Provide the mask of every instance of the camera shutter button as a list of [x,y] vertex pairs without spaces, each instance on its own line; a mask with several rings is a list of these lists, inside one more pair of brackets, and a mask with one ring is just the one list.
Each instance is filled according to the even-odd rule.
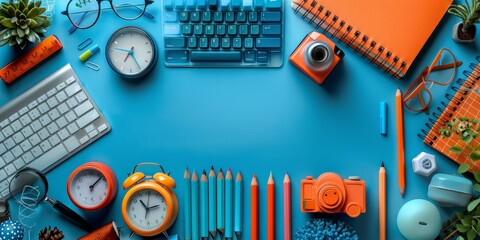
[[361,209],[359,205],[355,203],[349,203],[346,208],[346,212],[350,217],[354,218],[358,217],[361,213]]

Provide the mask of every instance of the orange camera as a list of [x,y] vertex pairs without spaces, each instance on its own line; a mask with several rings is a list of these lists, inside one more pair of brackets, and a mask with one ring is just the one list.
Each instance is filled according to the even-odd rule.
[[350,177],[344,180],[337,174],[330,172],[322,174],[315,180],[310,176],[301,181],[301,189],[300,193],[301,211],[306,212],[345,213],[349,216],[354,218],[366,212],[366,186],[365,181],[361,180],[357,177]]
[[319,84],[321,84],[334,68],[341,60],[345,53],[340,49],[330,40],[324,35],[314,31],[312,32],[308,34],[290,56],[289,61],[295,66],[309,76],[313,80]]

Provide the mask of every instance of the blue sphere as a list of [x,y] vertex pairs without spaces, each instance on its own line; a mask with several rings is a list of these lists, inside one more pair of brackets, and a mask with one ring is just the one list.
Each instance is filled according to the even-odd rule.
[[24,229],[22,225],[17,221],[8,220],[0,224],[0,240],[22,240],[24,236]]

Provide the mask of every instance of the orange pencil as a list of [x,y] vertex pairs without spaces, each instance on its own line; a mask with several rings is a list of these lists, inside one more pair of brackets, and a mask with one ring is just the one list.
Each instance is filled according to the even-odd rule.
[[290,240],[291,238],[291,182],[288,173],[286,173],[284,179],[283,183],[284,191],[284,240]]
[[267,185],[267,240],[274,240],[275,238],[275,198],[274,187],[275,187],[273,178],[272,173],[271,171],[270,174]]
[[397,141],[398,163],[398,181],[401,195],[403,196],[405,191],[405,175],[404,144],[404,140],[403,117],[403,108],[402,95],[400,89],[397,89],[396,94],[396,113],[397,135]]
[[383,162],[382,163],[379,172],[379,240],[386,240],[386,171]]
[[255,173],[252,178],[251,185],[250,190],[251,188],[251,236],[250,240],[258,240],[258,221],[259,217],[258,210],[258,196],[259,192],[258,183]]

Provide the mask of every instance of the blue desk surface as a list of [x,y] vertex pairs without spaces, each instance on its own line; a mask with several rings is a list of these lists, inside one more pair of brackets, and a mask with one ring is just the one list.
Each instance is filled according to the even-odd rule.
[[[154,20],[143,18],[133,21],[125,21],[116,17],[113,12],[103,11],[96,25],[88,30],[77,30],[74,34],[68,35],[69,20],[59,12],[66,8],[67,1],[57,1],[55,19],[47,34],[57,35],[64,47],[62,51],[8,86],[0,85],[0,101],[2,105],[69,62],[112,126],[111,132],[47,174],[50,185],[50,197],[60,200],[92,221],[98,227],[112,220],[119,225],[125,225],[121,215],[121,201],[126,191],[119,189],[117,197],[111,208],[98,212],[82,212],[73,205],[66,194],[66,184],[69,173],[83,163],[94,160],[105,162],[111,166],[121,183],[137,163],[151,161],[160,162],[179,183],[175,190],[182,204],[184,189],[181,182],[185,168],[196,169],[197,173],[212,166],[242,172],[245,179],[245,194],[244,225],[245,237],[249,232],[249,184],[253,173],[257,174],[260,185],[260,237],[266,239],[266,181],[271,170],[277,183],[276,190],[276,235],[280,240],[283,236],[282,180],[286,171],[290,174],[292,181],[293,233],[314,215],[299,212],[299,182],[308,175],[316,176],[327,171],[337,172],[345,178],[351,175],[358,175],[367,182],[367,212],[354,220],[339,214],[324,217],[344,219],[356,229],[361,239],[376,239],[378,235],[378,171],[382,160],[387,168],[388,210],[388,239],[401,239],[396,223],[397,212],[406,201],[418,198],[427,199],[427,187],[430,179],[414,174],[410,160],[421,151],[437,154],[438,172],[455,174],[457,165],[422,143],[417,134],[430,116],[404,111],[405,129],[406,191],[404,198],[400,195],[397,180],[397,158],[394,97],[397,88],[405,90],[424,66],[428,65],[441,47],[451,48],[459,59],[469,64],[478,52],[478,40],[472,44],[456,44],[451,39],[451,29],[458,19],[447,14],[409,72],[408,76],[402,80],[391,79],[344,45],[339,45],[347,54],[323,85],[316,84],[285,60],[281,68],[269,69],[204,69],[166,68],[160,60],[154,71],[141,82],[133,83],[122,80],[107,64],[104,49],[110,35],[119,28],[130,25],[141,26],[153,35],[159,46],[163,46],[162,29],[162,1],[157,1],[147,9],[157,16]],[[86,233],[70,223],[44,202],[39,208],[37,225],[32,228],[32,236],[37,236],[39,230],[48,225],[56,226],[63,230],[68,240],[76,238]],[[285,10],[285,59],[312,28],[293,13],[287,0]],[[102,51],[88,60],[100,64],[100,72],[92,71],[79,61],[77,45],[90,36]],[[379,135],[379,104],[382,100],[388,103],[388,136]],[[0,65],[4,65],[16,57],[13,47],[2,47]],[[449,88],[434,88],[433,110],[439,106]],[[183,217],[180,212],[175,225],[168,231],[183,236]],[[454,209],[440,208],[444,222],[450,217]],[[121,233],[126,238],[131,231],[125,228]],[[18,208],[13,206],[13,219],[18,219],[16,213]],[[459,71],[466,70],[468,65],[464,64]],[[159,48],[160,55],[163,59],[163,47]]]

